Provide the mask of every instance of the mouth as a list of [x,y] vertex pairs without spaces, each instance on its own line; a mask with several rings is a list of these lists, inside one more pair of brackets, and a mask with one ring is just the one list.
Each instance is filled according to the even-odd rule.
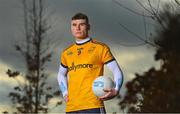
[[81,34],[81,32],[76,32],[76,34]]

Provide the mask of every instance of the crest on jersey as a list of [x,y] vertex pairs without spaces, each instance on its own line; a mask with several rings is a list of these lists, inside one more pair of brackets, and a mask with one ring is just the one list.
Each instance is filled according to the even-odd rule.
[[80,55],[83,49],[84,48],[77,48],[77,54]]
[[73,52],[72,51],[68,51],[67,54],[68,56],[73,54]]

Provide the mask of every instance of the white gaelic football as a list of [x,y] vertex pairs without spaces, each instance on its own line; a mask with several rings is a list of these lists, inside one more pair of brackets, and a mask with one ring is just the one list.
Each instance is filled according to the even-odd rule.
[[104,95],[107,93],[102,90],[104,89],[110,89],[115,87],[115,83],[114,82],[110,77],[106,76],[100,76],[98,77],[94,80],[92,85],[92,89],[95,95],[99,97]]

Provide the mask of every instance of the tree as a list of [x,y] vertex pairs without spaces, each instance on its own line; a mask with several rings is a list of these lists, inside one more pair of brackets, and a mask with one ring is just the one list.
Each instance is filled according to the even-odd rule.
[[[9,69],[8,69],[7,73],[10,78],[13,78],[18,81],[17,78],[20,74],[24,76],[25,80],[25,83],[21,84],[23,83],[18,82],[19,84],[18,86],[14,87],[14,91],[13,91],[9,93],[9,97],[10,97],[17,110],[17,112],[24,113],[28,113],[49,112],[50,110],[48,104],[49,99],[59,95],[59,91],[54,91],[51,86],[47,83],[47,79],[48,75],[45,71],[45,69],[46,63],[51,61],[52,52],[50,51],[49,47],[50,41],[47,37],[47,32],[50,28],[50,27],[47,23],[47,19],[45,16],[44,0],[22,0],[23,10],[24,14],[24,18],[25,42],[23,42],[21,46],[21,44],[16,44],[15,47],[18,52],[22,55],[25,60],[26,67],[26,71],[25,75],[24,75],[18,71],[13,71]],[[61,104],[61,101],[58,101],[56,106]]]
[[161,61],[161,68],[158,70],[154,68],[150,68],[147,72],[146,70],[143,74],[134,74],[137,76],[132,80],[126,83],[127,91],[125,96],[119,104],[120,104],[121,109],[126,110],[129,112],[180,112],[180,97],[179,99],[180,93],[180,71],[179,73],[180,65],[180,30],[180,11],[179,7],[174,7],[173,8],[171,4],[165,6],[163,11],[159,12],[159,20],[160,18],[159,25],[161,27],[157,28],[156,38],[155,36],[154,41],[155,46],[156,44],[156,52],[155,57],[154,57],[156,61]]
[[[118,23],[121,27],[134,36],[134,38],[136,38],[140,40],[142,42],[138,44],[127,45],[121,43],[120,45],[128,47],[133,47],[146,45],[147,44],[153,47],[154,47],[158,46],[154,44],[155,43],[150,40],[152,39],[149,39],[149,36],[152,37],[152,33],[148,34],[146,33],[148,32],[146,27],[147,25],[146,18],[153,20],[156,23],[153,23],[158,25],[156,26],[160,26],[163,30],[164,28],[165,30],[164,23],[162,23],[160,15],[160,11],[162,10],[161,6],[165,5],[162,3],[167,2],[169,3],[171,7],[177,7],[172,10],[174,10],[180,6],[180,0],[163,1],[163,2],[160,0],[155,0],[157,1],[151,0],[143,1],[139,0],[135,0],[138,5],[139,5],[140,9],[141,10],[137,11],[134,9],[130,8],[122,4],[120,1],[116,0],[112,0],[113,2],[122,8],[130,12],[131,13],[135,14],[135,15],[143,17],[144,30],[145,36],[138,35],[138,34],[132,31],[123,24],[119,22]],[[138,11],[142,11],[143,8],[143,12],[144,13]],[[154,4],[155,1],[155,6]]]

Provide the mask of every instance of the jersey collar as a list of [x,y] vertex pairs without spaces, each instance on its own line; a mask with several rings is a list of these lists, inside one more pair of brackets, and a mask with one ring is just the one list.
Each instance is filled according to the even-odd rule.
[[88,38],[78,41],[76,39],[76,45],[81,45],[86,43],[92,40],[89,36]]

